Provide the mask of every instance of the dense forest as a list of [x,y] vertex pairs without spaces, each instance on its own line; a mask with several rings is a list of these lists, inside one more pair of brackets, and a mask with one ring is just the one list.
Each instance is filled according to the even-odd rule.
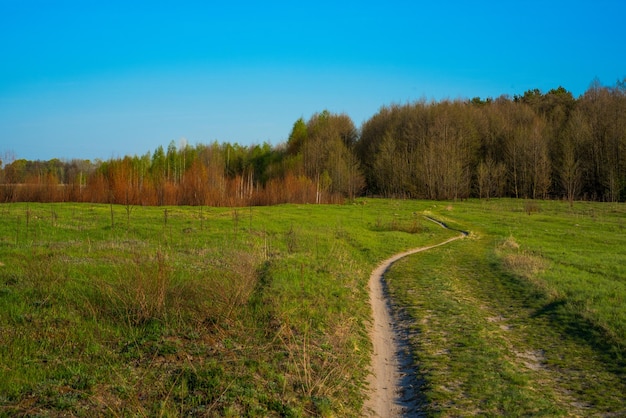
[[287,142],[274,146],[267,144],[246,146],[224,143],[190,145],[172,143],[141,156],[129,156],[102,161],[74,160],[30,161],[12,158],[9,152],[0,164],[0,202],[29,201],[45,202],[64,201],[111,203],[130,205],[263,205],[283,203],[328,203],[365,195],[436,199],[490,198],[497,197],[579,199],[609,201],[626,201],[626,83],[625,79],[612,86],[603,86],[595,80],[579,99],[561,87],[549,91],[529,90],[521,96],[463,100],[426,101],[383,107],[358,129],[348,115],[325,111],[295,122]]

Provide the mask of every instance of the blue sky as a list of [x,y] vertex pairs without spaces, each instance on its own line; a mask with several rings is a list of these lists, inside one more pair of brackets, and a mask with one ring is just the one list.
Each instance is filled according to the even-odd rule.
[[296,119],[324,110],[348,114],[358,127],[384,105],[432,99],[511,96],[537,87],[545,92],[561,85],[578,97],[596,77],[607,86],[626,77],[626,2],[620,1],[393,1],[380,2],[358,1],[277,2],[141,1],[0,0],[0,160],[7,151],[19,159],[104,159],[127,155],[140,155],[184,138],[189,144],[230,141],[244,144],[285,142]]

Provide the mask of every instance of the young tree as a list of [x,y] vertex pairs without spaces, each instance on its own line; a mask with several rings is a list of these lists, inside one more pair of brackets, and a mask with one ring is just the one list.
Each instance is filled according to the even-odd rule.
[[293,126],[287,142],[287,153],[290,155],[296,155],[300,153],[307,138],[308,137],[307,126],[303,118],[299,118],[294,124]]
[[165,195],[166,183],[168,179],[167,170],[167,164],[165,152],[162,146],[159,146],[154,152],[152,156],[149,172],[152,180],[152,183],[156,196],[157,205],[161,206],[165,204]]
[[564,133],[558,161],[558,175],[562,186],[568,201],[572,206],[574,201],[578,196],[582,187],[583,160],[581,151],[586,143],[589,143],[590,129],[585,116],[581,110],[575,109],[571,114],[566,126]]
[[526,164],[530,173],[530,179],[531,194],[533,199],[540,198],[545,199],[549,192],[551,181],[551,168],[548,149],[548,141],[544,134],[545,128],[545,123],[542,119],[538,117],[533,122],[528,140],[526,143],[528,145],[527,152],[525,156],[527,160]]
[[504,187],[505,182],[506,168],[503,163],[497,163],[489,157],[485,160],[480,162],[477,168],[477,185],[479,194],[479,198],[487,198],[500,196]]
[[400,184],[400,176],[398,172],[399,166],[397,159],[396,143],[393,137],[390,133],[385,133],[380,144],[378,152],[372,156],[373,163],[372,166],[371,181],[375,184],[377,189],[385,196],[399,196],[402,192],[402,188]]

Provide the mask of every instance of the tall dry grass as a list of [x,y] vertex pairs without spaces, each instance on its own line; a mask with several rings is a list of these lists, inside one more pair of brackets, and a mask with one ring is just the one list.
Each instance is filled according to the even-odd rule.
[[227,260],[218,266],[207,266],[205,273],[189,275],[185,271],[185,266],[175,265],[166,251],[159,249],[150,257],[137,255],[132,259],[115,267],[109,277],[104,277],[96,280],[88,298],[88,310],[96,318],[125,324],[132,327],[144,325],[152,321],[173,325],[188,324],[216,324],[234,320],[238,307],[247,303],[258,281],[258,258],[253,254],[245,252],[233,252]]

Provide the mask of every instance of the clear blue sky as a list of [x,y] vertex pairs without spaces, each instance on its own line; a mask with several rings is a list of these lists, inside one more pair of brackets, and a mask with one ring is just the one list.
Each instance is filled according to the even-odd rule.
[[0,0],[0,158],[9,150],[18,158],[34,159],[71,158],[101,159],[152,152],[156,147],[185,138],[189,144],[229,141],[247,144],[269,142],[274,145],[286,140],[295,120],[323,110],[348,113],[358,127],[385,105],[431,99],[512,96],[537,87],[545,92],[561,85],[579,97],[596,77],[607,86],[626,77],[626,1],[562,1],[354,1],[278,2],[236,1],[140,1]]

